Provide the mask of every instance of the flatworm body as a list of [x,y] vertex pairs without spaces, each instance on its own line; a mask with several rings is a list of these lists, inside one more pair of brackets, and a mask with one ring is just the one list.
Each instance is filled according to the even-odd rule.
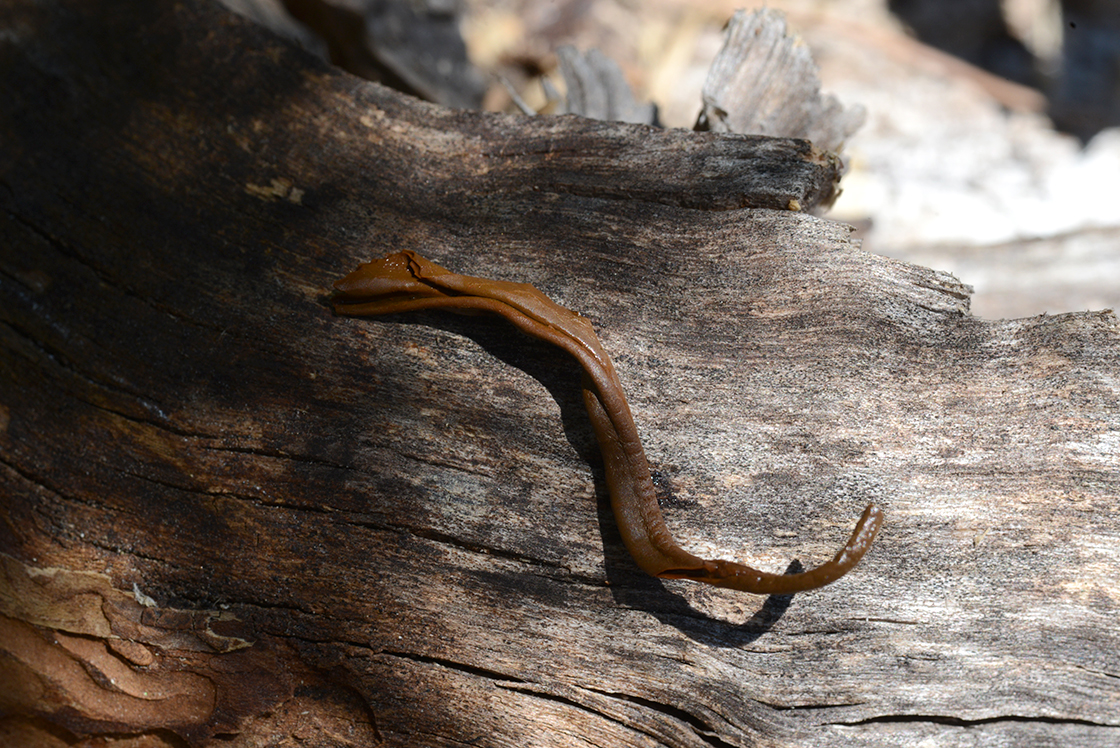
[[584,369],[583,398],[603,456],[613,511],[626,547],[642,570],[660,578],[687,579],[758,594],[788,594],[817,588],[835,581],[855,567],[870,547],[883,521],[882,511],[873,504],[867,506],[846,545],[828,563],[798,574],[773,574],[730,561],[702,559],[682,549],[672,538],[660,511],[645,454],[623,390],[610,359],[587,319],[551,300],[533,286],[456,274],[408,250],[365,264],[336,283],[335,312],[346,315],[373,315],[427,309],[488,312],[500,315],[528,334],[556,345],[575,357]]

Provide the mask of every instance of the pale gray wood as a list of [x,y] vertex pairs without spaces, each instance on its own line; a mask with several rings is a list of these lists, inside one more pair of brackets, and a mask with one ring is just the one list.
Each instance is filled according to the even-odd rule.
[[1077,311],[1120,308],[1120,228],[1090,228],[1050,237],[1018,240],[985,245],[941,245],[908,247],[886,252],[894,257],[948,271],[970,283],[976,289],[973,310],[976,315],[990,319],[999,319]]
[[653,103],[637,101],[621,69],[616,62],[595,48],[582,52],[568,44],[556,50],[560,72],[566,86],[564,112],[601,120],[628,122],[653,125],[657,123],[657,108]]
[[[732,746],[1109,744],[1120,731],[1118,341],[1116,317],[1103,312],[991,322],[968,315],[968,289],[949,275],[861,252],[845,226],[796,212],[735,206],[813,204],[832,183],[827,158],[785,142],[560,119],[449,113],[340,74],[205,4],[115,2],[112,7],[10,4],[0,47],[2,159],[0,270],[0,545],[11,580],[39,580],[52,615],[35,617],[3,595],[5,624],[38,637],[34,650],[4,652],[22,682],[52,684],[51,701],[17,701],[3,728],[111,735],[243,745],[299,739],[333,746],[347,721],[385,745],[581,746],[600,745]],[[530,282],[593,320],[617,366],[663,493],[668,524],[689,547],[779,569],[829,558],[868,499],[883,505],[887,523],[875,547],[853,574],[814,594],[767,599],[644,576],[625,553],[612,522],[573,362],[489,319],[425,313],[378,320],[333,317],[327,305],[331,282],[363,261],[407,246],[459,272]],[[106,656],[129,676],[198,676],[214,697],[172,724],[144,721],[141,710],[93,719],[82,694],[107,698]],[[108,632],[61,621],[71,600],[110,619]],[[109,607],[43,579],[89,580]]]
[[723,45],[710,67],[702,92],[703,105],[696,127],[703,130],[757,134],[809,139],[824,150],[840,151],[845,141],[863,124],[866,114],[860,105],[844,107],[834,95],[821,93],[817,66],[807,45],[796,34],[789,32],[784,14],[777,10],[764,8],[752,11],[737,10],[728,23]]

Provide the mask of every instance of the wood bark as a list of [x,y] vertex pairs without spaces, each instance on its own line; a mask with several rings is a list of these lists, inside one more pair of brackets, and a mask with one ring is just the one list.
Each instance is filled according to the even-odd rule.
[[[94,736],[146,745],[411,745],[551,746],[1104,745],[1120,736],[1120,411],[1120,334],[1110,311],[994,322],[968,315],[968,289],[949,275],[861,252],[845,226],[789,210],[828,202],[838,179],[835,160],[804,142],[655,129],[579,119],[512,117],[438,109],[343,74],[213,6],[192,1],[45,3],[17,0],[0,9],[0,341],[0,733],[12,744],[55,746]],[[643,575],[624,552],[613,524],[573,361],[489,318],[417,313],[379,321],[332,316],[330,284],[361,261],[410,247],[459,272],[529,282],[594,321],[628,391],[673,531],[690,549],[775,569],[829,558],[868,499],[883,505],[887,522],[874,550],[851,575],[817,593],[769,599]]]

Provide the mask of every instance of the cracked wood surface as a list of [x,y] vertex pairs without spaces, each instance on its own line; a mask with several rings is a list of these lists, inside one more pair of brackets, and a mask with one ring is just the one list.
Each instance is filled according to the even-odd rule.
[[[989,322],[968,315],[968,290],[950,276],[860,252],[844,226],[775,208],[828,201],[837,176],[830,158],[798,142],[667,131],[569,118],[519,118],[439,110],[336,72],[204,3],[14,3],[0,9],[0,343],[0,550],[3,554],[0,679],[20,685],[0,707],[1,734],[23,744],[61,745],[85,735],[145,734],[152,744],[262,745],[290,735],[313,745],[716,746],[1107,744],[1120,734],[1118,325],[1110,312]],[[333,317],[326,302],[331,282],[364,260],[411,246],[456,271],[531,283],[593,320],[627,390],[674,532],[692,550],[778,569],[827,559],[867,500],[883,505],[887,522],[874,550],[848,578],[813,594],[767,599],[643,575],[625,553],[612,522],[574,363],[492,319],[430,314],[375,321]]]

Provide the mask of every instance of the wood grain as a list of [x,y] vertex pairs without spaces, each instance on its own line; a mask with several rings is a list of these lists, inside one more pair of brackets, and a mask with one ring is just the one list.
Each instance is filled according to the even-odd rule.
[[[804,142],[668,131],[564,117],[528,119],[438,109],[339,73],[206,3],[182,2],[39,4],[19,1],[0,10],[0,397],[0,545],[7,574],[0,590],[6,647],[3,676],[30,686],[3,698],[0,729],[29,745],[127,733],[158,744],[260,745],[295,737],[313,745],[720,746],[1107,744],[1120,734],[1118,340],[1116,317],[1102,312],[987,323],[968,315],[968,289],[947,275],[861,252],[844,225],[776,208],[826,201],[838,177],[830,159]],[[827,559],[867,500],[883,505],[888,520],[873,550],[849,577],[815,594],[770,599],[647,577],[629,560],[612,523],[574,363],[495,320],[432,314],[380,321],[333,317],[327,302],[331,282],[361,261],[410,247],[449,267],[532,284],[591,319],[615,362],[656,474],[669,527],[690,549],[778,570]],[[93,711],[121,689],[108,674],[189,684],[176,723],[146,721],[143,710]]]

